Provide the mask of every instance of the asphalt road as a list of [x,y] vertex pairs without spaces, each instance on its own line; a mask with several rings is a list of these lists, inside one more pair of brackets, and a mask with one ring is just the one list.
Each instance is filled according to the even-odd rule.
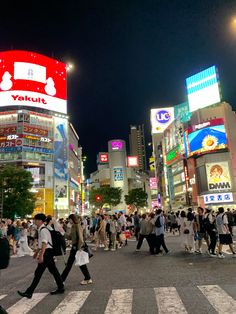
[[[128,246],[113,252],[105,252],[101,247],[95,254],[88,266],[94,281],[94,285],[80,286],[79,282],[83,279],[80,269],[74,266],[66,282],[66,291],[64,295],[51,296],[47,294],[56,287],[50,274],[46,270],[32,300],[22,299],[17,295],[17,290],[25,290],[31,281],[36,264],[31,257],[12,258],[9,268],[1,272],[0,283],[0,304],[6,308],[10,314],[35,313],[67,313],[99,314],[104,313],[126,314],[181,313],[199,314],[212,313],[236,313],[236,259],[226,252],[226,259],[212,258],[205,254],[199,255],[182,252],[179,243],[179,237],[167,236],[167,245],[171,251],[171,254],[157,257],[148,255],[147,243],[143,244],[140,252],[135,252],[135,241],[129,241]],[[63,261],[60,257],[57,263],[59,270],[63,271]]]

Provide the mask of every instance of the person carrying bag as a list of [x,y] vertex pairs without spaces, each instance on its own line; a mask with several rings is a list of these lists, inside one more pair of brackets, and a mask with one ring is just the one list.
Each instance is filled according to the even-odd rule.
[[[75,257],[77,252],[83,250],[84,241],[83,238],[83,230],[77,217],[73,214],[72,213],[69,217],[70,224],[72,225],[71,230],[71,234],[72,246],[69,257],[68,256],[67,264],[64,270],[61,275],[63,282],[65,281],[75,261]],[[93,282],[92,280],[86,264],[79,266],[84,276],[84,280],[83,280],[79,283],[82,285],[92,284]]]

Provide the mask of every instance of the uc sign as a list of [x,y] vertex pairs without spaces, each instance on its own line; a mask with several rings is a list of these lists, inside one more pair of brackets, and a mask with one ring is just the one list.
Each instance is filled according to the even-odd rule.
[[169,112],[166,110],[161,110],[157,112],[156,115],[156,120],[160,123],[164,124],[169,122],[171,118],[171,116],[170,112]]

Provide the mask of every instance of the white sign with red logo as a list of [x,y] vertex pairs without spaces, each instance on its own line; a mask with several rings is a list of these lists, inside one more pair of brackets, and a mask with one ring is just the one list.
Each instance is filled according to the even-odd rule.
[[100,161],[100,163],[108,163],[109,159],[108,153],[100,153],[99,159]]
[[138,167],[138,156],[129,156],[128,159],[128,167]]
[[40,54],[26,51],[7,51],[0,53],[0,107],[19,106],[27,106],[41,108],[65,114],[67,113],[66,80],[66,64]]

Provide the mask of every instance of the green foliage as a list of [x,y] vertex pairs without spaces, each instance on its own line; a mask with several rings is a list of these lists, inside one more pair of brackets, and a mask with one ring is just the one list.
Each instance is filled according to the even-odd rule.
[[30,192],[32,185],[33,180],[30,172],[23,169],[14,166],[8,165],[0,169],[0,192],[2,192],[3,200],[3,217],[13,218],[16,216],[24,217],[27,215],[31,215],[35,206],[35,198],[34,193]]
[[138,188],[129,191],[128,195],[125,195],[125,201],[127,205],[133,205],[137,208],[140,208],[148,205],[147,204],[148,195],[142,188]]
[[[122,191],[120,188],[116,188],[107,186],[105,187],[101,187],[96,189],[92,188],[90,192],[90,202],[91,204],[96,206],[101,207],[106,203],[112,206],[116,206],[117,205],[121,202],[121,197]],[[97,202],[96,197],[99,196],[101,197],[100,201],[98,201]]]

